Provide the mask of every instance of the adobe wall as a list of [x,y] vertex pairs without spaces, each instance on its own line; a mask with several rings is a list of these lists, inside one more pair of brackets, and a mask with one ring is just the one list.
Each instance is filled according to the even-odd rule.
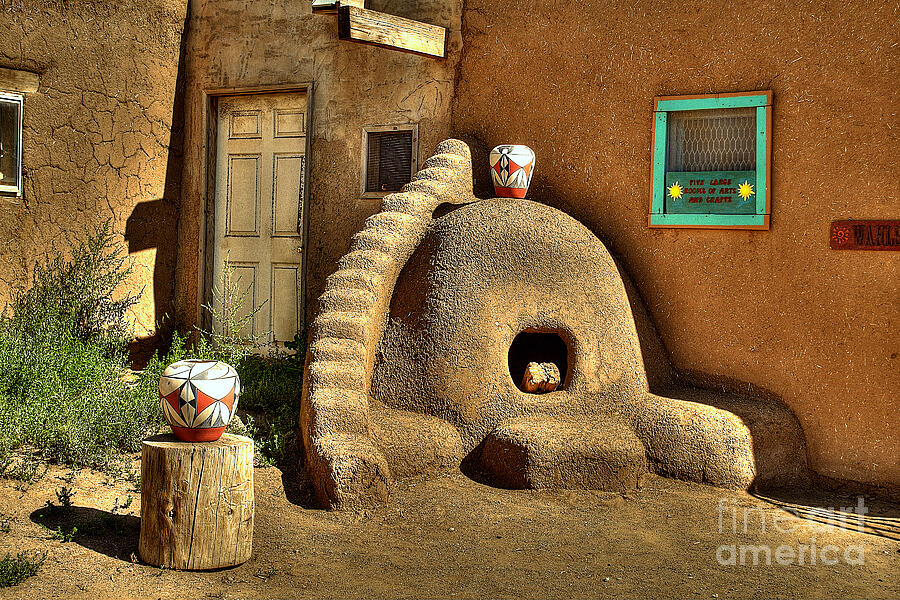
[[[590,227],[622,260],[644,298],[676,367],[692,379],[716,386],[738,380],[780,396],[799,418],[808,440],[811,467],[827,477],[895,487],[900,485],[900,398],[899,253],[830,251],[829,222],[847,218],[898,218],[898,66],[900,62],[892,8],[854,0],[796,6],[790,4],[701,2],[668,4],[652,2],[504,3],[468,0],[463,17],[464,48],[453,107],[453,134],[482,144],[481,153],[499,143],[527,143],[538,154],[531,197],[563,209]],[[653,96],[755,90],[774,90],[771,231],[761,232],[706,230],[647,229]],[[486,165],[475,163],[475,177],[488,182]]]
[[132,291],[146,288],[136,312],[138,337],[151,335],[155,320],[171,303],[178,187],[180,176],[180,124],[173,110],[178,73],[181,38],[188,0],[124,0],[113,2],[82,0],[8,0],[0,4],[0,66],[40,73],[39,92],[26,95],[23,126],[24,196],[20,199],[0,198],[0,307],[8,300],[11,289],[30,280],[33,265],[52,245],[65,249],[67,241],[109,218],[136,263],[130,282]]
[[351,235],[361,229],[366,218],[380,210],[381,198],[360,198],[363,127],[367,125],[419,123],[419,164],[449,132],[451,98],[455,66],[461,47],[460,28],[461,2],[388,0],[368,2],[369,8],[450,28],[448,59],[442,60],[338,40],[336,16],[311,13],[311,3],[292,0],[249,2],[245,0],[201,0],[193,3],[188,32],[187,90],[185,96],[186,136],[178,265],[177,295],[182,303],[182,317],[189,322],[195,322],[202,299],[204,208],[206,200],[206,115],[203,92],[225,88],[262,88],[313,82],[313,98],[308,110],[311,125],[310,186],[305,306],[307,322],[311,321],[327,275],[335,270],[337,260],[347,251]]

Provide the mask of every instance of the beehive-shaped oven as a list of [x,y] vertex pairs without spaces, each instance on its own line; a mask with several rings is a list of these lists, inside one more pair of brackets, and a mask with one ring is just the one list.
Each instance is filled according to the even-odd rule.
[[500,199],[478,200],[472,195],[470,154],[463,142],[445,141],[403,192],[385,197],[383,211],[369,220],[327,284],[311,334],[301,419],[308,468],[322,503],[334,507],[367,505],[385,498],[389,478],[463,466],[494,484],[509,487],[574,487],[621,490],[635,487],[640,476],[650,472],[729,487],[785,484],[807,477],[802,430],[791,412],[774,401],[674,387],[667,396],[651,394],[629,297],[618,268],[601,241],[579,222],[555,208],[525,200]]

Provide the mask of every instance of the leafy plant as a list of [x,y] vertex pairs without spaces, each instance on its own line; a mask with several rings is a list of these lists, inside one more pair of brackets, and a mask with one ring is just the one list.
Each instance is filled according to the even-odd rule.
[[72,506],[72,499],[77,492],[72,488],[65,486],[63,486],[56,490],[56,495],[59,502],[61,506],[67,508]]
[[68,258],[57,249],[47,262],[34,264],[32,285],[28,290],[20,289],[14,294],[13,307],[10,324],[23,335],[39,335],[44,331],[65,328],[76,338],[86,343],[99,345],[109,356],[119,354],[131,338],[132,326],[127,313],[138,301],[141,294],[127,294],[117,299],[115,294],[131,272],[131,266],[123,246],[116,241],[110,221],[106,221],[85,239],[75,243]]
[[130,507],[133,501],[133,497],[129,494],[122,503],[119,502],[119,498],[117,497],[114,502],[111,512],[113,514],[118,514],[119,511],[126,509]]
[[134,470],[135,469],[128,468],[124,473],[124,478],[132,484],[130,491],[138,493],[141,491],[141,484],[142,482],[141,473]]
[[233,267],[226,257],[221,279],[213,288],[214,302],[202,305],[210,315],[212,323],[211,331],[201,331],[203,335],[198,341],[195,351],[203,355],[197,357],[221,360],[236,365],[244,358],[261,350],[263,346],[262,340],[269,337],[269,331],[255,336],[252,331],[252,324],[255,317],[264,306],[265,302],[257,306],[247,304],[252,300],[251,289],[241,287],[240,280],[235,274]]
[[[46,262],[35,265],[31,288],[18,290],[0,316],[0,414],[0,475],[31,482],[48,461],[121,471],[122,453],[137,451],[143,438],[160,430],[163,424],[157,393],[158,379],[168,364],[186,358],[222,360],[236,366],[243,386],[239,408],[248,419],[248,431],[256,440],[262,462],[281,464],[294,448],[306,338],[298,334],[285,350],[262,355],[261,339],[268,339],[268,334],[247,340],[248,325],[263,305],[244,308],[250,297],[227,262],[212,305],[205,306],[212,316],[211,331],[174,332],[167,352],[154,354],[142,371],[129,371],[125,349],[132,336],[128,313],[141,295],[122,294],[131,267],[107,221],[64,254],[56,251]],[[56,493],[62,506],[71,503],[71,490],[64,488]],[[139,475],[135,475],[135,492],[140,488]]]
[[14,586],[36,574],[46,558],[46,553],[38,553],[31,555],[26,552],[22,552],[15,556],[8,553],[3,559],[0,559],[0,588]]
[[117,296],[130,270],[123,248],[115,242],[108,222],[73,246],[67,257],[58,251],[45,262],[36,264],[31,288],[18,290],[0,318],[0,391],[0,466],[4,475],[20,478],[29,477],[28,462],[32,460],[105,467],[120,451],[135,451],[146,433],[158,427],[161,420],[155,397],[139,394],[123,377],[127,367],[125,344],[130,338],[131,324],[126,314],[139,297],[132,295]]
[[40,479],[45,475],[49,468],[46,462],[41,460],[34,451],[27,449],[21,452],[12,451],[13,443],[10,437],[11,432],[7,431],[0,435],[0,475],[27,484],[31,484]]
[[284,465],[297,446],[296,429],[298,423],[303,370],[302,353],[273,352],[267,357],[247,356],[237,367],[242,383],[242,392],[239,407],[247,417],[246,424],[249,434],[256,442],[257,458],[263,464]]
[[51,538],[58,540],[64,543],[72,542],[77,534],[78,528],[73,526],[70,532],[63,531],[62,527],[58,525],[55,530],[50,528],[45,525],[41,525]]

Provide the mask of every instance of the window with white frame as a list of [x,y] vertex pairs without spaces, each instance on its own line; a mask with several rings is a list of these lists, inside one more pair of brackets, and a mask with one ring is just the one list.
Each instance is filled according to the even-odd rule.
[[21,197],[22,193],[22,139],[23,95],[5,92],[0,92],[0,195]]

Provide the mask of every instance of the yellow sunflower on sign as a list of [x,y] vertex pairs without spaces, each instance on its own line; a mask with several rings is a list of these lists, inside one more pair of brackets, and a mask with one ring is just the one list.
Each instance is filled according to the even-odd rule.
[[753,187],[755,187],[746,180],[741,184],[739,186],[738,193],[744,201],[748,200],[751,196],[755,194]]
[[669,196],[674,199],[680,199],[683,194],[683,189],[677,181],[672,185],[667,188]]

